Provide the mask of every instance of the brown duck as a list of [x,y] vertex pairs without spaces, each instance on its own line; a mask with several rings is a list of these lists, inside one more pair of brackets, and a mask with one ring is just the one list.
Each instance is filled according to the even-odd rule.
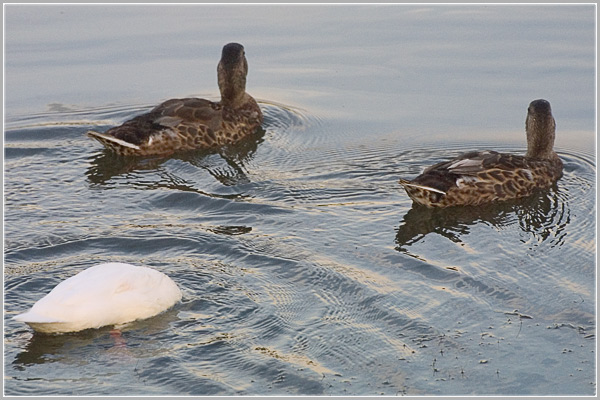
[[439,163],[429,167],[420,175],[410,181],[402,179],[399,182],[414,202],[429,207],[444,207],[464,205],[478,205],[495,201],[500,201],[528,196],[536,190],[550,188],[562,175],[563,163],[553,149],[555,137],[555,121],[552,115],[550,103],[542,99],[530,102],[526,119],[527,151],[524,156],[488,151],[475,151],[466,153],[453,160]]
[[234,143],[255,132],[262,122],[263,116],[258,104],[245,90],[248,67],[243,45],[230,43],[223,47],[221,59],[217,68],[221,102],[216,102],[195,98],[172,99],[164,102],[145,114],[136,117],[103,133],[89,131],[88,135],[120,155],[167,155],[176,151],[209,148]]

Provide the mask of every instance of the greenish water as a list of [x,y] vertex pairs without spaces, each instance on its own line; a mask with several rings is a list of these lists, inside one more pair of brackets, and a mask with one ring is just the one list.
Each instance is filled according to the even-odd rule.
[[[5,395],[589,395],[596,394],[596,274],[594,8],[587,6],[7,6],[5,10],[4,263],[4,391]],[[198,151],[165,158],[126,158],[110,155],[84,135],[90,127],[104,131],[170,97],[217,97],[216,68],[222,45],[235,40],[245,45],[250,71],[247,90],[258,99],[265,114],[264,131],[238,145],[211,152]],[[414,177],[427,166],[469,150],[486,148],[521,153],[525,150],[524,122],[528,103],[537,97],[550,100],[557,123],[557,149],[566,166],[564,176],[553,189],[523,200],[477,208],[429,211],[414,208],[396,180]],[[92,265],[110,260],[150,266],[170,275],[184,291],[183,302],[164,314],[125,327],[121,338],[111,337],[109,328],[59,336],[36,335],[26,326],[11,320],[62,280]]]

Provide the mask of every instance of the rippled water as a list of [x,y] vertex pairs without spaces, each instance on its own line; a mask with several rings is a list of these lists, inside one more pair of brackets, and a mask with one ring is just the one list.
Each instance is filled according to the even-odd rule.
[[[594,15],[591,7],[515,7],[450,7],[49,7],[41,14],[33,7],[14,7],[7,10],[4,202],[5,395],[241,395],[286,394],[318,395],[595,394],[595,262]],[[113,156],[83,134],[91,127],[103,130],[151,108],[158,101],[201,91],[211,97],[216,93],[215,67],[221,47],[231,36],[245,45],[250,67],[249,91],[258,98],[265,115],[264,130],[240,144],[212,152],[197,151],[166,158],[129,158]],[[527,199],[482,207],[439,210],[414,208],[396,180],[416,176],[426,166],[478,147],[523,153],[525,144],[523,125],[528,102],[541,96],[551,101],[557,122],[557,150],[565,164],[564,176],[554,188]],[[183,302],[159,316],[124,327],[119,337],[108,328],[58,336],[39,335],[10,317],[26,309],[61,280],[105,260],[152,266],[170,275],[184,290]],[[47,86],[35,85],[41,59],[51,78]],[[91,21],[117,27],[117,31],[89,31]],[[190,86],[187,69],[209,71]],[[552,52],[557,58],[542,64],[526,62]],[[525,72],[510,54],[524,56]],[[184,51],[197,45],[202,49],[191,56]],[[226,20],[238,22],[226,35]],[[209,25],[198,28],[200,15]],[[36,22],[34,31],[22,21]],[[406,40],[389,42],[395,34]]]

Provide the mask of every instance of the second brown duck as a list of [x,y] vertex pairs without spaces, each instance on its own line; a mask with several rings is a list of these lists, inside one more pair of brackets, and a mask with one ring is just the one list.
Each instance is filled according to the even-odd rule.
[[430,207],[471,206],[528,196],[536,190],[550,188],[562,175],[563,163],[553,148],[555,139],[555,123],[549,102],[541,99],[530,102],[526,119],[527,151],[524,156],[490,151],[475,151],[466,153],[452,160],[439,163],[429,167],[420,175],[412,180],[402,179],[398,182],[403,186],[409,196],[415,203]]

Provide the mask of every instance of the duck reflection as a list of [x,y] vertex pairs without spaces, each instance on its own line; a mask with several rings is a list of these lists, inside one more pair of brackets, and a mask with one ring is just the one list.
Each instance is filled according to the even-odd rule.
[[[229,186],[249,181],[245,172],[245,164],[253,158],[259,146],[264,140],[265,130],[260,128],[240,142],[224,146],[217,149],[180,152],[167,157],[163,156],[149,156],[145,157],[133,156],[121,156],[107,150],[103,150],[91,158],[89,167],[86,172],[87,178],[92,184],[103,185],[115,177],[122,176],[138,171],[151,170],[156,170],[165,162],[172,159],[180,160],[207,171],[212,176],[224,185]],[[219,155],[219,159],[227,164],[226,168],[213,158]],[[172,183],[177,186],[177,182]]]
[[414,256],[407,249],[430,233],[436,233],[455,243],[459,244],[463,242],[462,237],[470,232],[470,227],[481,222],[499,229],[516,223],[523,232],[529,233],[539,242],[550,240],[553,246],[562,246],[566,232],[566,228],[570,220],[570,213],[555,184],[550,190],[538,192],[527,198],[473,207],[429,208],[416,204],[406,213],[397,230],[396,239],[396,250]]

